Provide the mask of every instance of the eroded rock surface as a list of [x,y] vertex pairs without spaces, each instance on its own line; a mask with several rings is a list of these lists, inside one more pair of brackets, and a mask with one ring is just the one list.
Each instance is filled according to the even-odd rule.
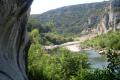
[[112,29],[113,30],[120,29],[120,0],[110,0],[110,4],[107,8],[106,6],[105,13],[104,15],[103,13],[103,15],[100,22],[97,27],[98,29],[98,33],[100,34],[105,33]]
[[30,8],[29,8],[32,2],[32,0],[0,0],[0,80],[27,80],[26,72],[26,56],[27,48],[28,38],[26,30],[26,25],[27,19],[29,15]]
[[120,0],[111,0],[110,14],[110,20],[112,24],[113,27],[114,25],[114,29],[119,28],[120,28]]

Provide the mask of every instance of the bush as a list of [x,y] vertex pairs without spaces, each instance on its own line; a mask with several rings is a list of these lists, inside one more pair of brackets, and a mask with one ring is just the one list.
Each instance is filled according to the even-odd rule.
[[82,43],[81,44],[92,47],[94,47],[97,48],[95,47],[100,48],[105,48],[117,50],[120,50],[120,32],[119,31],[113,32],[112,31],[110,32],[109,33],[98,36],[91,40],[88,40]]
[[53,33],[48,33],[46,34],[45,35],[46,39],[52,43],[56,45],[62,44],[66,42],[73,41],[73,39],[71,38],[66,38],[63,36]]
[[40,38],[39,31],[36,29],[34,29],[30,34],[31,38],[31,42],[32,42],[31,46],[29,50],[29,55],[27,56],[29,56],[28,60],[29,64],[28,69],[29,69],[28,74],[30,80],[62,80],[60,79],[64,80],[68,80],[72,78],[73,77],[74,77],[78,76],[78,72],[79,74],[81,70],[84,69],[88,68],[87,60],[88,62],[88,60],[86,56],[84,55],[82,55],[78,53],[73,53],[69,51],[66,49],[62,48],[51,51],[51,56],[50,54],[46,54],[46,53],[42,48],[40,44]]
[[[109,64],[107,69],[99,70],[101,69],[96,69],[94,70],[90,69],[89,65],[88,64],[88,59],[86,55],[83,55],[79,53],[74,53],[69,51],[69,50],[62,48],[60,48],[50,51],[51,54],[49,54],[43,50],[40,44],[40,40],[41,40],[39,36],[40,36],[38,30],[35,29],[30,33],[31,37],[31,41],[32,43],[29,52],[28,59],[29,64],[28,65],[28,74],[29,80],[120,80],[120,56],[117,55],[117,53],[110,50],[107,55]],[[97,42],[96,40],[100,39],[100,37],[97,37],[96,39],[93,43],[97,45],[99,45],[95,43]],[[101,44],[102,46],[105,45],[105,47],[107,43],[103,44],[103,43]],[[104,43],[104,37],[102,40]],[[98,41],[99,42],[100,40]],[[114,43],[114,40],[113,41]],[[116,41],[117,43],[117,40]]]
[[109,64],[108,65],[109,72],[111,76],[111,79],[114,80],[112,79],[119,80],[120,80],[120,57],[115,51],[111,50],[110,49],[107,55]]
[[[42,57],[39,58],[39,60],[35,60],[35,61],[31,63],[33,64],[29,64],[29,76],[30,80],[69,80],[73,78],[71,77],[75,77],[78,76],[79,73],[81,73],[81,71],[87,69],[88,67],[87,61],[87,57],[85,55],[77,54],[79,53],[74,54],[69,51],[65,49],[58,49],[57,52],[59,54],[49,55],[47,54],[43,54]],[[29,57],[31,57],[30,55]]]

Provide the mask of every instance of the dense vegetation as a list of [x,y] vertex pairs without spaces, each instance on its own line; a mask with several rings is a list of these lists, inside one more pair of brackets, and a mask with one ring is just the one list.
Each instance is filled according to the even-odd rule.
[[117,50],[120,50],[120,32],[118,31],[115,32],[111,31],[106,34],[103,34],[98,36],[93,39],[84,42],[80,44],[84,47],[106,48],[108,50],[106,53],[107,58],[108,62],[108,66],[106,68],[100,69],[94,69],[89,66],[88,59],[87,55],[84,54],[84,55],[79,52],[72,52],[62,47],[51,50],[45,50],[43,46],[41,45],[57,44],[61,44],[73,40],[72,38],[67,36],[79,35],[83,29],[88,29],[92,27],[93,28],[97,25],[99,21],[101,16],[100,15],[104,13],[104,9],[106,5],[107,7],[108,2],[104,2],[100,3],[95,3],[78,5],[70,6],[57,9],[50,11],[47,12],[40,15],[32,15],[28,23],[28,29],[30,33],[31,41],[31,46],[29,52],[28,59],[28,75],[30,80],[120,80],[120,55],[119,55]]
[[102,48],[112,49],[116,50],[120,50],[120,31],[119,30],[115,32],[111,31],[106,34],[103,34],[98,36],[91,40],[88,40],[80,44],[83,44],[84,47],[89,47]]
[[88,59],[86,55],[83,55],[79,53],[75,53],[71,52],[66,49],[62,48],[53,50],[54,51],[50,51],[49,54],[43,49],[40,43],[39,31],[36,29],[34,29],[30,34],[31,38],[31,42],[32,42],[29,52],[29,61],[28,70],[29,68],[28,75],[30,80],[120,80],[120,56],[117,55],[117,53],[111,50],[109,50],[108,55],[108,60],[109,64],[107,69],[101,70],[97,69],[97,70],[90,69],[89,65],[88,64]]
[[56,45],[71,41],[73,41],[72,36],[71,37],[67,37],[59,34],[55,31],[54,26],[53,24],[49,22],[49,24],[48,22],[46,26],[42,26],[40,22],[38,20],[34,19],[29,19],[27,27],[29,32],[30,32],[34,29],[38,29],[40,34],[39,36],[41,40],[40,39],[40,44],[44,45],[48,45],[52,44]]
[[53,10],[51,10],[42,14],[35,15],[31,15],[31,18],[29,19],[37,19],[39,23],[40,21],[42,25],[42,26],[46,26],[50,23],[52,25],[54,25],[54,29],[57,31],[55,32],[66,35],[79,35],[83,29],[87,29],[88,27],[92,27],[92,28],[96,27],[96,26],[100,20],[102,14],[104,14],[104,8],[109,5],[109,2],[101,2],[97,3],[83,4],[68,6],[64,7]]
[[71,52],[63,48],[64,49],[60,49],[50,52],[52,53],[46,54],[48,53],[44,51],[40,46],[39,42],[40,38],[39,39],[39,34],[38,30],[34,30],[31,32],[32,44],[29,51],[29,76],[31,80],[59,80],[63,79],[64,80],[71,79],[77,76],[83,71],[84,71],[84,69],[88,68],[87,59],[88,58],[84,55],[82,55],[78,53],[74,54]]

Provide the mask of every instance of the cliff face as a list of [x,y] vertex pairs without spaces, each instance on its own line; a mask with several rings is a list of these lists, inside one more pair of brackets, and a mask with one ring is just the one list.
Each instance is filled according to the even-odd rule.
[[105,33],[112,29],[114,30],[119,29],[120,29],[120,0],[111,0],[110,3],[110,4],[105,10],[105,14],[103,14],[103,17],[102,15],[101,20],[97,27],[97,30],[99,34]]
[[97,25],[97,32],[98,34],[107,33],[110,29],[110,24],[109,19],[110,21],[109,17],[109,13],[108,10],[109,12],[108,7],[106,7],[105,10],[105,12],[101,17],[100,21]]
[[114,26],[114,29],[119,28],[120,28],[120,0],[111,0],[110,14],[110,17],[111,25]]
[[26,54],[28,46],[27,45],[28,41],[28,37],[26,31],[26,25],[27,19],[29,15],[29,8],[32,2],[32,0],[0,0],[0,80],[27,80],[26,71],[25,73],[26,67]]

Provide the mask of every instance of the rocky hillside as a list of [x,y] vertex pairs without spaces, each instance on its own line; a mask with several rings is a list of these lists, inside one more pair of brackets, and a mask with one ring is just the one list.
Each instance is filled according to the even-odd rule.
[[96,27],[102,16],[100,15],[104,14],[104,10],[109,4],[109,2],[99,2],[95,3],[83,4],[68,6],[52,10],[49,11],[42,14],[32,15],[31,16],[32,19],[36,19],[44,26],[48,24],[49,23],[55,24],[54,25],[54,26],[57,32],[60,33],[65,34],[69,33],[70,35],[73,34],[80,34],[83,29],[86,31],[90,29],[87,28],[96,28]]
[[115,29],[116,28],[120,28],[120,0],[111,0],[110,14],[110,21],[112,24],[110,25],[113,25]]
[[97,29],[97,33],[98,31],[101,35],[101,33],[106,33],[111,30],[115,30],[114,31],[118,29],[120,29],[120,0],[110,0],[110,5],[107,7],[106,7],[104,11],[105,11],[104,15],[103,13],[100,21],[98,24]]

